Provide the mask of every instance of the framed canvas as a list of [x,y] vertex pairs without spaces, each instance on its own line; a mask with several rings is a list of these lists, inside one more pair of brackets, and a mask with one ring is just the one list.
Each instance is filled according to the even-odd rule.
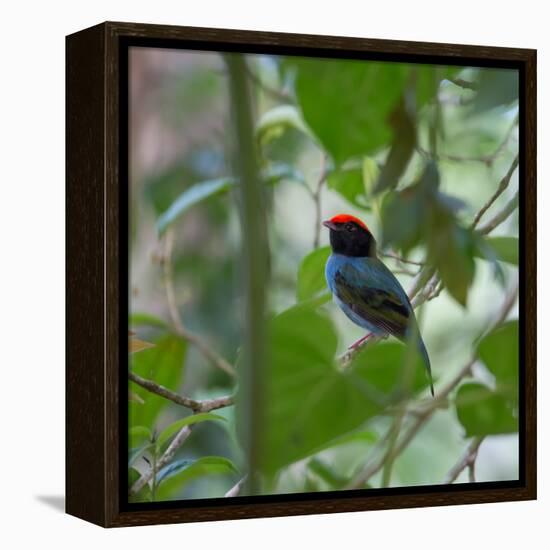
[[71,514],[105,527],[535,499],[536,491],[536,51],[521,49],[106,22],[66,37],[67,274],[66,510]]

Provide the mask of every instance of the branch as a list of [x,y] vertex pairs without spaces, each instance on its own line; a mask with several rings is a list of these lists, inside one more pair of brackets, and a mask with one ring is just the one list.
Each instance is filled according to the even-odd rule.
[[[411,305],[415,308],[427,301],[432,299],[439,295],[443,288],[442,284],[439,277],[436,273],[435,268],[426,264],[419,273],[409,293],[409,298],[411,301]],[[373,336],[353,348],[346,351],[339,359],[339,363],[341,367],[346,367],[352,361],[356,354],[366,346],[374,344],[388,337],[386,336]]]
[[493,153],[476,157],[472,157],[441,153],[434,155],[420,147],[417,148],[420,153],[425,156],[440,160],[444,160],[456,162],[479,162],[484,164],[489,168],[494,162],[504,151],[511,138],[513,132],[518,123],[519,118],[517,115],[505,135],[504,139],[494,151]]
[[453,483],[458,477],[464,469],[468,468],[469,472],[469,482],[475,482],[475,464],[480,446],[484,439],[484,437],[475,437],[472,441],[461,459],[452,467],[448,473],[444,483],[449,484]]
[[514,196],[499,213],[498,213],[484,226],[479,229],[478,233],[482,235],[487,235],[507,219],[517,208],[519,204],[519,190]]
[[470,224],[470,229],[475,229],[477,226],[480,220],[485,213],[493,204],[500,195],[507,189],[512,176],[518,166],[519,161],[519,157],[517,154],[510,167],[505,175],[499,183],[496,191],[477,213],[471,225]]
[[[418,266],[422,264],[423,268],[419,273],[409,293],[409,298],[413,307],[416,308],[424,303],[433,299],[440,295],[444,287],[440,277],[436,272],[435,268],[424,262],[417,262]],[[508,186],[511,178],[518,165],[518,156],[516,156],[509,169],[499,183],[497,190],[485,205],[476,214],[470,228],[474,229],[477,225],[487,210],[504,191]],[[501,212],[497,213],[493,219],[484,226],[478,230],[478,234],[485,235],[489,233],[509,217],[518,205],[519,191],[515,196],[504,208]],[[350,362],[356,352],[360,350],[363,346],[359,345],[356,349],[350,351],[343,356],[346,364]],[[394,258],[401,261],[405,260],[391,253],[381,253],[381,255]],[[371,339],[363,345],[371,344],[378,339]],[[407,260],[408,264],[412,262]]]
[[283,90],[279,90],[268,85],[264,82],[261,79],[250,67],[247,63],[246,66],[246,73],[250,80],[268,95],[274,99],[281,102],[288,103],[290,102],[292,98],[288,93]]
[[393,274],[398,274],[407,275],[411,277],[416,277],[417,273],[402,266],[402,267],[392,270]]
[[312,192],[311,195],[315,205],[315,211],[316,215],[315,220],[313,249],[318,248],[320,240],[321,224],[321,193],[322,187],[326,180],[327,176],[327,158],[325,154],[322,155],[320,174],[315,191]]
[[378,255],[394,259],[401,263],[409,264],[422,267],[425,265],[425,262],[415,261],[411,260],[407,258],[404,258],[392,252],[384,251],[380,251],[379,250]]
[[242,441],[249,474],[245,482],[246,493],[252,495],[259,492],[258,478],[254,475],[259,468],[265,435],[265,380],[264,366],[267,355],[267,327],[265,321],[266,299],[266,283],[269,279],[269,250],[266,195],[259,176],[250,89],[246,74],[246,61],[242,54],[225,54],[229,75],[229,92],[231,111],[233,119],[233,148],[232,155],[235,171],[242,183],[239,187],[240,221],[243,238],[243,273],[245,282],[243,351],[239,371],[239,418],[243,435]]
[[153,467],[152,467],[137,480],[135,481],[128,494],[133,495],[139,492],[157,473],[159,471],[172,460],[176,452],[183,444],[189,436],[191,432],[191,426],[184,426],[178,433],[172,441],[167,449]]
[[[402,399],[395,408],[394,418],[388,434],[388,443],[386,451],[382,459],[383,466],[382,483],[382,487],[388,487],[390,484],[393,466],[398,456],[398,442],[403,423],[408,412],[413,412],[407,410],[407,399]],[[415,360],[415,356],[413,351],[409,346],[407,350],[407,354],[405,359],[400,391],[405,395],[410,395],[414,378]],[[414,338],[418,337],[418,330],[415,330]],[[432,388],[432,397],[433,395],[433,386]]]
[[393,466],[397,457],[397,449],[396,447],[399,435],[406,412],[406,403],[403,402],[396,413],[394,420],[388,434],[388,441],[389,441],[387,449],[382,459],[383,464],[382,487],[388,487],[390,483]]
[[[466,377],[471,375],[471,369],[477,358],[473,358],[462,367],[451,381],[431,400],[427,404],[426,408],[415,411],[414,419],[408,430],[395,445],[392,456],[393,461],[405,450],[416,435],[425,425],[435,412],[438,409],[447,405],[447,399],[450,394],[461,382]],[[383,468],[388,457],[388,451],[383,456],[371,462],[360,472],[352,479],[346,488],[349,489],[354,489],[362,487],[371,477]],[[517,285],[508,295],[505,299],[497,316],[491,324],[491,328],[498,326],[506,319],[517,299],[519,287]]]
[[435,297],[435,292],[436,288],[441,282],[440,276],[436,272],[435,268],[431,267],[426,269],[425,273],[421,273],[419,279],[409,294],[409,295],[413,308],[417,308],[424,303]]
[[[412,305],[415,309],[424,303],[438,297],[444,288],[444,285],[434,266],[424,263],[424,267],[420,270],[414,283],[408,294]],[[519,201],[519,192],[516,192],[513,198],[507,203],[503,209],[499,212],[484,226],[478,229],[477,233],[481,235],[487,235],[507,219],[514,211],[518,207]],[[340,364],[344,366],[348,365],[356,354],[367,345],[371,345],[381,339],[380,337],[374,337],[352,349],[349,350],[340,357]],[[502,180],[505,180],[510,178],[517,165],[517,156],[509,170]],[[477,220],[476,225],[484,214],[478,212],[474,219]]]
[[[415,436],[431,417],[435,411],[447,402],[447,397],[452,390],[461,382],[464,377],[470,375],[472,367],[475,361],[471,360],[461,369],[450,383],[432,399],[431,403],[423,410],[418,411],[412,424],[400,441],[396,443],[392,454],[394,460],[404,451]],[[368,465],[352,479],[346,488],[349,489],[354,489],[362,487],[373,475],[383,468],[388,457],[387,451],[382,457]]]
[[183,324],[178,310],[173,282],[172,255],[174,236],[172,230],[168,230],[165,237],[164,244],[164,250],[162,259],[163,273],[163,277],[169,312],[175,332],[190,343],[197,347],[204,357],[210,361],[213,365],[222,370],[235,379],[237,373],[231,364],[218,354],[198,335],[188,330]]
[[171,401],[176,404],[190,409],[194,412],[209,412],[213,410],[233,405],[234,401],[233,396],[225,396],[217,398],[205,400],[197,400],[177,394],[166,388],[150,380],[143,378],[131,371],[128,371],[128,379],[137,384],[148,391]]
[[[433,268],[426,266],[419,276],[409,294],[413,307],[417,307],[423,303],[437,297],[442,291],[444,287],[440,277]],[[497,190],[485,205],[477,212],[469,229],[475,229],[485,213],[508,186],[511,178],[518,165],[518,156],[516,156],[507,172],[499,183]],[[485,235],[489,233],[509,217],[518,205],[518,199],[519,193],[517,192],[513,199],[488,223],[477,231],[480,235]]]
[[467,81],[463,79],[459,78],[453,78],[455,79],[450,79],[450,83],[451,82],[457,86],[462,88],[474,91],[477,91],[478,87],[477,83],[475,82]]

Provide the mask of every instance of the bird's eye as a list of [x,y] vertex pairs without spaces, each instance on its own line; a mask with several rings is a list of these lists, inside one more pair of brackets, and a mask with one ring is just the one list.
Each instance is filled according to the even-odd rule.
[[356,231],[356,227],[355,224],[351,223],[347,223],[346,225],[346,229],[349,231]]

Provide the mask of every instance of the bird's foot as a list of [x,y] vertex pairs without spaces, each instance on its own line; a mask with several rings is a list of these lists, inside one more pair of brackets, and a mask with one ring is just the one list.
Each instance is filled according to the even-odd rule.
[[366,335],[361,338],[351,345],[348,349],[351,350],[355,350],[361,346],[365,342],[375,335],[373,334],[375,333],[367,333]]

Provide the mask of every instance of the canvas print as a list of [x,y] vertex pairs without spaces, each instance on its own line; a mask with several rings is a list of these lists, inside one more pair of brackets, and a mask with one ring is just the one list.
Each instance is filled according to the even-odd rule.
[[517,480],[519,476],[519,218],[518,71],[509,69],[375,60],[241,54],[180,49],[131,47],[129,52],[128,333],[128,503],[142,503],[332,492]]

